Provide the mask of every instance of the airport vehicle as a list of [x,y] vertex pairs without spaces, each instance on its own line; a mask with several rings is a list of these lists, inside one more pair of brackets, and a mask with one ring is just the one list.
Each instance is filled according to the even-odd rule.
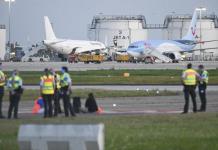
[[129,62],[130,60],[130,56],[128,54],[124,55],[122,55],[116,54],[115,59],[117,62]]
[[26,52],[24,56],[22,57],[22,61],[25,62],[39,62],[50,61],[50,57],[46,49],[45,50],[43,46],[41,46],[37,48],[32,48],[31,51]]
[[45,32],[46,38],[43,42],[48,48],[57,52],[64,55],[78,54],[87,53],[87,52],[92,53],[98,53],[105,49],[105,45],[103,43],[96,41],[75,40],[64,39],[60,39],[56,38],[55,34],[52,27],[48,17],[46,16],[44,17],[45,25]]
[[102,55],[94,55],[84,54],[80,54],[82,55],[78,55],[78,61],[83,62],[86,64],[91,63],[102,63],[104,59],[104,56]]
[[137,58],[141,58],[149,56],[154,57],[154,61],[157,58],[163,62],[177,62],[181,60],[182,60],[182,53],[196,51],[192,49],[198,44],[202,42],[213,42],[211,41],[198,41],[196,40],[197,34],[196,30],[197,16],[197,10],[195,10],[193,15],[189,29],[187,34],[182,39],[178,40],[154,40],[138,41],[130,44],[127,50],[127,53],[132,56]]

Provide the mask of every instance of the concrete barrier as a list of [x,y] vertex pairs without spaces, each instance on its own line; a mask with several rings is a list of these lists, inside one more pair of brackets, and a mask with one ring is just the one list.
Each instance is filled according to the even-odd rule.
[[104,150],[104,126],[103,124],[99,124],[97,125],[21,125],[19,130],[18,137],[18,141],[20,150]]

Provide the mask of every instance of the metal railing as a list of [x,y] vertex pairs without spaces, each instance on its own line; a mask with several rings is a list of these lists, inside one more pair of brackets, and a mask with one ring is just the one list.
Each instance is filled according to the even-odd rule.
[[135,16],[127,15],[96,15],[98,16],[94,16],[91,24],[89,28],[92,29],[96,29],[96,27],[97,23],[98,23],[102,20],[109,20],[107,21],[112,20],[139,20],[142,24],[142,28],[145,29],[146,27],[146,21],[145,16],[141,15],[133,15]]

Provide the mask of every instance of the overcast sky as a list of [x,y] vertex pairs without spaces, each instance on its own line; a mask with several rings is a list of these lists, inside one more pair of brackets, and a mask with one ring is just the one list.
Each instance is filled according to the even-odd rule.
[[[137,15],[141,14],[145,16],[148,24],[159,23],[157,24],[162,24],[166,15],[175,12],[179,14],[192,14],[195,7],[203,6],[207,8],[207,13],[211,13],[215,12],[218,16],[218,0],[17,0],[12,4],[11,15],[11,37],[12,41],[17,41],[20,43],[25,44],[29,43],[30,44],[38,41],[42,41],[44,37],[44,33],[43,16],[47,15],[53,23],[55,32],[57,37],[63,38],[78,39],[87,39],[87,25],[91,23],[93,16],[101,13],[107,15]],[[0,24],[4,24],[8,27],[8,3],[4,2],[4,0],[0,0]]]

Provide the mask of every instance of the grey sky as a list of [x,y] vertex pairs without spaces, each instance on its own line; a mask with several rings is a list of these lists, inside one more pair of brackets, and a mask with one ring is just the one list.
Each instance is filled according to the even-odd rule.
[[[43,40],[44,36],[43,16],[47,15],[53,23],[55,32],[57,37],[63,38],[78,39],[87,39],[87,25],[91,23],[93,16],[100,13],[107,15],[115,14],[120,15],[136,15],[140,14],[145,15],[147,23],[151,24],[154,23],[162,23],[166,15],[172,13],[170,12],[175,12],[179,14],[192,14],[195,7],[202,6],[207,7],[207,13],[215,12],[218,16],[218,0],[16,0],[16,2],[12,4],[11,21],[11,37],[12,41],[17,41],[23,44],[27,44],[29,38],[29,44],[34,42]],[[8,3],[4,2],[4,0],[0,0],[0,24],[4,24],[8,25]]]

